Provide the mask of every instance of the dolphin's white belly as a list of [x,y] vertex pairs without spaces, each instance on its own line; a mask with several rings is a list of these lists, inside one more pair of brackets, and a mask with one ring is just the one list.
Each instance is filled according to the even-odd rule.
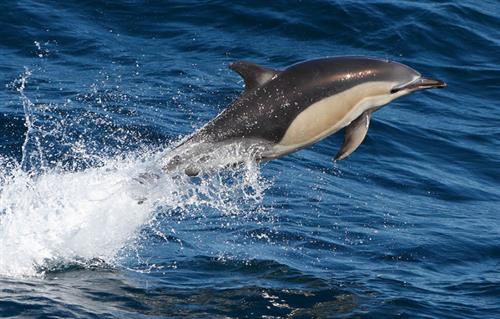
[[330,135],[335,133],[348,125],[367,110],[386,104],[399,96],[398,94],[385,94],[395,84],[391,82],[369,82],[354,87],[340,93],[323,99],[311,105],[298,115],[290,125],[282,139],[263,154],[265,158],[271,159],[283,156],[297,150],[308,146]]

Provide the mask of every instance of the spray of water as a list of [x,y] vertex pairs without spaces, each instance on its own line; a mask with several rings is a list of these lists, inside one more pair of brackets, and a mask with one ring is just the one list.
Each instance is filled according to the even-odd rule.
[[[239,214],[241,203],[252,202],[258,204],[269,184],[260,176],[258,167],[250,161],[231,173],[215,173],[195,180],[181,175],[171,176],[162,172],[162,159],[168,150],[149,149],[145,146],[138,151],[98,153],[102,148],[88,148],[85,134],[73,134],[67,130],[74,118],[62,112],[43,121],[37,120],[59,108],[55,105],[41,106],[32,102],[24,92],[32,72],[27,69],[13,84],[20,96],[24,109],[27,132],[23,146],[22,160],[18,162],[10,158],[0,157],[0,276],[41,276],[54,265],[78,264],[85,267],[98,261],[107,265],[120,266],[120,252],[136,244],[139,232],[145,227],[149,227],[160,211],[171,210],[191,213],[197,207],[210,207],[224,214]],[[85,130],[93,123],[102,125],[102,119],[97,117],[89,121],[89,114],[85,113]],[[152,173],[157,177],[149,180],[138,180],[137,176],[143,176],[144,172]],[[221,158],[227,158],[227,154],[220,154]],[[64,104],[59,109],[68,106]]]

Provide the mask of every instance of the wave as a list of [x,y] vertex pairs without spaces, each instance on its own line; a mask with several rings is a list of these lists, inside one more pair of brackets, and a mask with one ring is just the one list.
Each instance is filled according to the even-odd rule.
[[[155,228],[158,223],[157,216],[162,212],[175,211],[182,214],[194,214],[204,207],[210,207],[223,214],[239,214],[241,205],[250,203],[259,204],[269,183],[260,176],[259,167],[250,161],[232,171],[216,172],[195,179],[182,175],[167,175],[162,169],[162,162],[169,150],[168,145],[153,147],[142,144],[134,150],[115,150],[113,145],[128,143],[131,134],[124,130],[114,136],[116,144],[100,145],[84,134],[74,135],[71,131],[72,126],[84,122],[87,128],[106,128],[107,122],[95,112],[81,112],[74,114],[66,104],[36,105],[24,92],[32,71],[27,69],[11,85],[19,94],[23,105],[27,130],[20,161],[9,157],[0,157],[0,244],[2,251],[0,262],[0,275],[17,277],[22,276],[42,276],[47,272],[76,264],[85,267],[95,267],[96,263],[120,267],[126,264],[123,251],[140,244],[140,233],[143,228]],[[90,99],[102,99],[102,94],[113,101],[117,96],[96,90]],[[156,178],[143,179],[148,173]],[[219,154],[221,160],[229,154]],[[46,117],[48,112],[57,116]]]

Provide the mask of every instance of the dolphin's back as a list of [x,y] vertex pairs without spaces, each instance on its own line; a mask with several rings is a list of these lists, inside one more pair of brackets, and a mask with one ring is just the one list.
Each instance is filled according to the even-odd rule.
[[295,118],[308,107],[316,102],[349,89],[357,85],[371,81],[390,81],[394,75],[387,62],[383,60],[354,57],[342,57],[313,60],[294,65],[281,72],[274,78],[252,90],[246,90],[232,105],[204,127],[192,139],[197,141],[218,142],[236,139],[259,139],[274,143],[279,142]]

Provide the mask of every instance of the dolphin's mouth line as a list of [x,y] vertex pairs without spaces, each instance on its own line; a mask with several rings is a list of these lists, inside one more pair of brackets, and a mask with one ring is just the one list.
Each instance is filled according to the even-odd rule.
[[435,79],[425,78],[422,77],[403,85],[395,87],[391,89],[391,94],[392,94],[405,90],[413,91],[417,90],[435,88],[443,88],[447,86],[447,84],[443,81]]

